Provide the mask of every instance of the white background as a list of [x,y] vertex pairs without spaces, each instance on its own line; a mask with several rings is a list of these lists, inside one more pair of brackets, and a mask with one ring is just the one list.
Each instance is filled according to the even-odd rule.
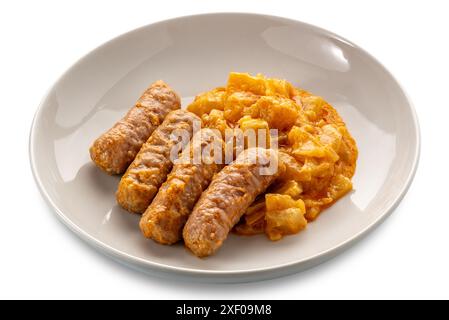
[[[287,1],[211,0],[159,1],[41,1],[2,1],[0,5],[0,97],[1,113],[0,140],[1,195],[0,246],[0,298],[142,298],[155,299],[230,298],[234,299],[283,298],[309,299],[314,298],[449,298],[449,192],[448,156],[449,122],[449,35],[448,1]],[[264,13],[288,17],[317,25],[350,39],[377,57],[397,78],[407,91],[417,110],[422,131],[422,149],[420,166],[411,189],[400,206],[388,220],[355,247],[326,263],[300,274],[269,281],[235,285],[213,285],[154,278],[126,268],[97,253],[65,228],[42,200],[33,180],[28,160],[28,133],[34,113],[47,89],[72,63],[95,47],[124,32],[157,21],[182,15],[220,11],[234,11]]]

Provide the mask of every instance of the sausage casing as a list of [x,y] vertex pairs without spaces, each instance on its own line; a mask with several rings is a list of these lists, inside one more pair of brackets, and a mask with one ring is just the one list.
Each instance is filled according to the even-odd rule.
[[171,136],[177,131],[175,130],[182,130],[188,137],[186,145],[192,135],[194,125],[201,123],[201,119],[194,114],[185,110],[178,110],[170,112],[163,122],[153,133],[148,140],[142,147],[120,181],[116,195],[117,201],[123,208],[131,212],[138,213],[143,213],[147,208],[156,194],[158,189],[165,180],[173,165],[170,155],[173,147],[179,142]]
[[275,170],[274,174],[263,175],[260,170],[268,165],[269,161],[274,161],[277,167],[278,160],[276,151],[269,149],[251,148],[241,153],[236,160],[227,166],[216,175],[209,186],[200,197],[187,221],[183,231],[183,236],[186,246],[196,255],[200,257],[211,255],[220,247],[230,231],[258,195],[265,191],[268,186],[275,180],[278,175],[279,170]]
[[166,84],[160,80],[155,82],[147,89],[136,103],[127,113],[122,119],[106,132],[96,139],[90,149],[90,156],[94,163],[108,174],[119,174],[123,173],[134,159],[141,147],[154,131],[162,122],[169,112],[180,108],[180,97]]
[[[222,159],[223,145],[223,141],[219,132],[215,132],[210,129],[202,129],[200,132],[196,133],[189,145],[182,153],[178,162],[174,164],[173,168],[152,202],[145,212],[140,221],[140,227],[145,237],[150,238],[162,244],[172,244],[182,239],[182,229],[196,202],[203,191],[208,186],[214,175],[222,168],[221,161],[215,161],[216,159]],[[195,152],[199,152],[200,157],[195,157]],[[216,152],[219,152],[218,158]]]

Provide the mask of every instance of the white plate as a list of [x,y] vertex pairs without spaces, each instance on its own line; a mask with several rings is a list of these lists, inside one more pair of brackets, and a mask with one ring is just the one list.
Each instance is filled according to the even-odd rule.
[[[299,22],[276,17],[250,14],[210,14],[178,18],[150,25],[125,34],[99,47],[80,60],[61,77],[49,92],[38,109],[31,129],[30,144],[31,165],[41,193],[64,223],[83,239],[103,252],[131,266],[160,275],[170,275],[222,282],[250,281],[271,278],[299,271],[317,264],[337,254],[360,238],[386,218],[399,203],[411,183],[419,159],[419,131],[416,115],[401,87],[384,67],[361,48],[327,31]],[[263,236],[243,237],[231,235],[216,255],[205,259],[196,258],[179,245],[170,247],[159,245],[143,238],[138,227],[138,216],[129,214],[117,206],[114,195],[119,178],[105,175],[90,162],[88,149],[92,141],[121,117],[151,82],[162,78],[183,96],[184,105],[198,93],[225,84],[230,71],[262,73],[270,77],[284,78],[328,100],[343,117],[357,142],[360,153],[354,184],[355,190],[326,211],[302,233],[272,243]]]

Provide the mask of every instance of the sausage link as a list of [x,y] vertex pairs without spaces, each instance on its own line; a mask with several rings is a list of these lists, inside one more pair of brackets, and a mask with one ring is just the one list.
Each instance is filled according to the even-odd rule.
[[142,145],[162,122],[169,112],[180,108],[180,98],[167,84],[159,80],[154,83],[147,89],[136,103],[119,122],[116,123],[113,127],[96,139],[90,149],[90,156],[94,163],[108,174],[119,174],[123,173],[134,159]]
[[194,205],[200,196],[204,189],[206,189],[213,177],[222,167],[221,162],[215,161],[216,157],[215,151],[220,152],[217,159],[222,159],[223,145],[223,141],[219,132],[217,133],[210,129],[202,129],[200,132],[196,133],[189,145],[182,153],[178,162],[174,164],[173,168],[166,181],[160,188],[155,198],[145,212],[140,221],[140,227],[145,237],[150,238],[162,244],[173,244],[182,239],[182,230],[186,221],[192,210]]
[[127,170],[120,181],[116,195],[117,201],[123,208],[131,212],[142,213],[146,210],[161,184],[165,181],[173,165],[170,156],[171,149],[179,142],[170,136],[177,130],[183,130],[184,134],[189,134],[187,144],[192,135],[194,123],[201,123],[201,119],[194,114],[185,110],[177,110],[169,113],[163,122],[153,133],[148,140],[142,147],[136,157]]
[[[211,255],[220,247],[230,231],[255,199],[260,194],[275,180],[279,172],[277,167],[278,161],[277,153],[273,150],[269,149],[251,148],[241,153],[236,160],[219,172],[197,202],[183,230],[183,237],[186,245],[195,255],[202,257]],[[261,170],[269,166],[270,161],[275,161],[276,168],[272,174],[263,175]]]

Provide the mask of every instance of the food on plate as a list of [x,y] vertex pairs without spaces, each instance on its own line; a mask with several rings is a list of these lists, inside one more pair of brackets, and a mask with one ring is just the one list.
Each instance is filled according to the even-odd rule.
[[169,112],[180,108],[180,98],[169,86],[162,81],[156,81],[147,89],[136,103],[127,113],[122,119],[106,132],[96,139],[90,149],[90,155],[93,162],[100,168],[109,174],[119,174],[123,173],[134,159],[142,145],[162,122]]
[[134,160],[128,168],[120,181],[116,195],[117,201],[123,208],[131,212],[138,213],[143,213],[147,208],[156,194],[159,188],[166,179],[168,174],[172,168],[172,161],[170,156],[172,148],[182,142],[172,136],[178,131],[189,137],[185,144],[189,142],[195,123],[201,124],[201,119],[194,114],[185,110],[176,110],[169,113],[161,124],[152,134],[146,143],[144,143]]
[[[248,74],[231,72],[226,85],[198,95],[188,109],[217,126],[224,129],[230,128],[277,129],[277,136],[270,137],[270,142],[276,142],[279,148],[279,159],[285,164],[286,170],[269,189],[266,195],[261,195],[249,208],[235,229],[236,233],[246,235],[265,233],[272,240],[278,240],[284,236],[304,229],[305,224],[301,214],[308,221],[314,221],[320,212],[353,189],[351,179],[354,174],[358,152],[356,145],[345,124],[335,109],[322,98],[295,87],[286,80],[267,78],[261,75],[252,76]],[[278,209],[272,209],[275,202]]]
[[194,137],[175,163],[172,170],[163,184],[152,202],[143,215],[140,221],[140,227],[145,237],[150,238],[162,244],[173,244],[182,239],[182,232],[184,225],[194,206],[204,189],[206,189],[213,177],[222,167],[222,163],[223,141],[220,133],[210,129],[203,129],[194,135]]
[[[219,249],[231,230],[255,199],[260,194],[273,182],[282,170],[278,165],[277,152],[271,149],[251,148],[241,153],[234,162],[224,167],[213,179],[210,185],[202,194],[188,219],[183,231],[183,236],[186,246],[196,255],[200,257],[209,256]],[[276,165],[276,170],[271,174],[264,175],[262,169],[274,164]]]
[[199,257],[209,256],[218,250],[231,231],[240,235],[265,234],[272,242],[300,232],[323,211],[352,190],[352,178],[355,172],[358,153],[356,143],[338,112],[322,98],[294,86],[286,80],[266,77],[260,74],[253,76],[246,73],[230,72],[226,86],[216,88],[198,95],[186,110],[180,110],[180,98],[162,81],[155,82],[121,121],[94,142],[90,150],[93,161],[101,168],[110,174],[126,172],[121,179],[116,194],[117,202],[128,211],[142,214],[140,228],[144,236],[162,244],[173,244],[183,239],[186,247]]

